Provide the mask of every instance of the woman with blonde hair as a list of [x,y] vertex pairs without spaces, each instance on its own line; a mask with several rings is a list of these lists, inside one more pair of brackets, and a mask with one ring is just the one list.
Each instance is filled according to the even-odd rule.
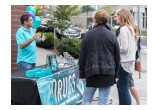
[[118,36],[118,41],[120,48],[120,55],[121,59],[120,64],[120,69],[118,75],[119,80],[118,80],[117,84],[119,99],[119,104],[122,105],[131,105],[131,98],[128,87],[129,87],[129,74],[133,74],[135,69],[135,57],[137,49],[137,41],[139,36],[138,33],[139,33],[134,19],[130,11],[126,8],[123,8],[118,12],[116,22],[121,26],[119,35]]
[[[130,92],[135,99],[137,104],[138,105],[142,104],[141,103],[139,94],[137,89],[134,83],[133,74],[132,72],[131,74],[129,74],[128,78],[129,76],[129,88]],[[140,51],[140,42],[141,40],[139,36],[138,43],[137,41],[138,44],[137,45],[138,49],[137,47],[136,57],[136,61],[138,57],[139,59],[139,54],[138,54]],[[122,9],[119,9],[115,11],[114,16],[114,21],[117,22],[115,23],[119,25],[117,21],[118,20],[119,22],[119,18],[117,17],[118,15],[117,16],[118,12]],[[118,34],[119,36],[121,25],[116,31],[116,35],[118,38]]]

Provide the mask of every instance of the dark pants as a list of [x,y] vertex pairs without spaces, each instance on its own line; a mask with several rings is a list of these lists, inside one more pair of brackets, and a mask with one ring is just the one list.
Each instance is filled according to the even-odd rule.
[[131,105],[131,97],[129,91],[129,82],[128,84],[129,80],[128,74],[131,74],[127,72],[121,67],[123,66],[120,66],[120,69],[118,75],[119,80],[118,80],[117,84],[119,99],[119,105]]
[[34,63],[21,62],[19,62],[18,65],[19,71],[26,70],[33,68],[37,67],[36,66],[36,64]]

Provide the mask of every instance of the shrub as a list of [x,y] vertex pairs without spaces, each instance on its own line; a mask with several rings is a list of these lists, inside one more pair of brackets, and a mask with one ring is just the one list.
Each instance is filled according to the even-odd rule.
[[[55,45],[56,49],[60,52],[61,55],[63,52],[67,52],[71,54],[74,58],[78,58],[80,53],[80,46],[81,40],[76,38],[62,38],[61,40],[57,38],[55,38]],[[48,49],[53,49],[54,47],[54,34],[50,32],[49,33],[45,33],[46,39],[44,42],[41,42],[37,43],[37,46]]]
[[37,46],[48,49],[54,48],[54,34],[52,32],[49,32],[44,34],[46,36],[46,40],[43,42],[44,41],[37,43]]
[[143,29],[141,32],[141,35],[146,36],[147,36],[147,29]]
[[56,49],[61,52],[62,55],[63,52],[67,52],[71,54],[74,58],[78,58],[80,53],[80,46],[81,40],[80,39],[72,38],[64,38],[60,40],[59,39],[56,45]]

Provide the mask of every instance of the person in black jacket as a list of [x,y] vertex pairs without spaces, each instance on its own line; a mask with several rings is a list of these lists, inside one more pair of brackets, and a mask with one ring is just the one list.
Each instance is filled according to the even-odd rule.
[[[111,26],[107,21],[106,25],[105,25],[108,30],[112,31],[112,27]],[[90,30],[94,28],[95,27],[95,23],[93,21],[92,25],[90,26],[88,30]],[[94,11],[96,12],[93,12],[92,16],[92,20],[94,21],[94,19],[95,13],[98,11]]]
[[[110,24],[108,23],[107,22],[105,26],[108,30],[112,31],[112,28]],[[90,30],[94,28],[95,26],[94,22],[92,25],[93,26],[90,26],[88,30]]]
[[107,14],[105,10],[100,10],[95,13],[94,22],[96,25],[94,28],[86,33],[82,41],[81,46],[79,62],[80,79],[82,80],[86,80],[86,87],[85,87],[83,96],[82,101],[82,105],[85,104],[91,104],[94,94],[97,88],[99,89],[99,94],[98,103],[101,104],[109,104],[109,98],[111,87],[114,83],[116,74],[118,73],[120,61],[120,55],[118,42],[116,37],[115,34],[106,28],[106,23],[107,23],[109,19],[109,15]]

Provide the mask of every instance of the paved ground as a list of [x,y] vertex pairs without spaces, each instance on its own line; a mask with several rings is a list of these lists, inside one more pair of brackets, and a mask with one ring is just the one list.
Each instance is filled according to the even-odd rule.
[[147,37],[143,36],[142,38],[141,36],[141,44],[145,46],[147,46]]
[[[136,87],[138,88],[141,99],[142,105],[147,105],[147,38],[141,38],[143,39],[142,41],[142,45],[141,56],[142,66],[141,79],[139,79],[139,73],[137,72],[135,72],[134,76],[133,74],[133,79],[134,77]],[[37,48],[37,66],[46,64],[46,55],[51,54],[53,54],[53,52],[45,49],[39,48]],[[118,103],[118,97],[116,85],[115,84],[112,88],[111,92],[111,96],[110,96],[113,101],[112,105],[118,105],[119,101]],[[133,97],[132,98],[132,104],[135,105],[136,103]],[[94,97],[95,99],[98,95],[98,91],[97,90]],[[97,101],[93,101],[93,105],[97,105],[98,103]],[[58,58],[59,60],[59,57]]]

